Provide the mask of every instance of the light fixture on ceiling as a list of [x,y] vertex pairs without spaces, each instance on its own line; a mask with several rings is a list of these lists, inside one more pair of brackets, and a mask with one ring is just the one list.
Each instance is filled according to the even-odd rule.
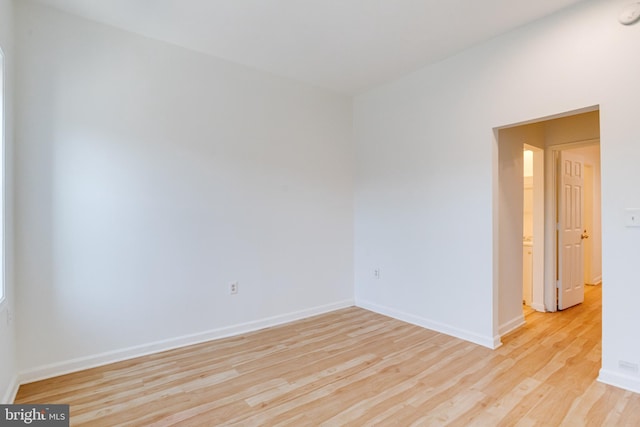
[[619,22],[624,25],[630,25],[636,22],[640,19],[640,2],[636,2],[625,7],[619,16]]

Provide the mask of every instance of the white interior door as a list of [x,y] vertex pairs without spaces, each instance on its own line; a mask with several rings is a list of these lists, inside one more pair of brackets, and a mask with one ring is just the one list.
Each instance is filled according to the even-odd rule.
[[560,151],[558,177],[559,175],[558,200],[558,308],[560,310],[582,303],[584,298],[583,250],[582,246],[583,232],[583,207],[584,165],[580,156],[564,151]]

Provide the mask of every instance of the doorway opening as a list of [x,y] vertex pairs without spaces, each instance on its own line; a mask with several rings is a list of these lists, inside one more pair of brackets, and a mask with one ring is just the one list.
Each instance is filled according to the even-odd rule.
[[523,302],[529,310],[553,312],[582,302],[578,293],[584,292],[584,285],[598,285],[602,281],[601,258],[600,193],[600,150],[599,107],[595,106],[585,109],[525,123],[500,127],[495,130],[498,157],[497,168],[497,192],[494,240],[497,244],[494,289],[495,296],[494,325],[498,345],[499,337],[525,324]]

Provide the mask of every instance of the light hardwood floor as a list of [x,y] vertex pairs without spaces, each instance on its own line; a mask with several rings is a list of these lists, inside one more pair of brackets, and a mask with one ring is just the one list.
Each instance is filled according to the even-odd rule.
[[585,304],[557,313],[529,313],[526,326],[503,338],[504,346],[494,351],[360,309],[352,308],[245,335],[179,349],[25,385],[20,388],[16,403],[66,403],[71,405],[71,424],[93,426],[207,426],[230,425],[255,426],[367,425],[428,426],[435,425],[476,426],[640,426],[640,395],[595,382],[600,366],[601,342],[601,287],[587,287]]

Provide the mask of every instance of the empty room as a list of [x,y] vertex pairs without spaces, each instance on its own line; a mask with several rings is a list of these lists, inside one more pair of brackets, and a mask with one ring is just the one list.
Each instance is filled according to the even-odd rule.
[[[631,187],[640,181],[639,75],[640,3],[630,0],[568,0],[455,2],[428,0],[0,0],[0,49],[2,112],[2,281],[0,297],[0,425],[46,414],[69,426],[341,425],[640,425],[640,310],[640,191]],[[528,174],[522,157],[525,151],[534,159]]]

